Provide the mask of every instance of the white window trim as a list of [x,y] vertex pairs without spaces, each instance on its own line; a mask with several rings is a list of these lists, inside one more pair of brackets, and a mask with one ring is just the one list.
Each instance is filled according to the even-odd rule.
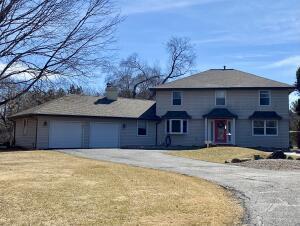
[[[189,128],[189,120],[187,119],[167,119],[165,123],[165,133],[168,134],[179,135],[183,135],[188,134]],[[172,121],[176,121],[179,120],[181,124],[181,132],[172,132]],[[187,130],[184,134],[183,129],[183,121],[187,121]],[[169,120],[170,122],[169,133],[167,130],[167,124]]]
[[[271,94],[271,90],[259,90],[258,93],[258,100],[259,106],[264,107],[272,106],[271,105],[272,101]],[[260,100],[261,93],[262,91],[270,93],[269,94],[269,104],[267,105],[261,105]]]
[[[260,119],[262,120],[256,119],[258,120],[252,120],[252,136],[264,137],[269,136],[271,137],[278,136],[278,131],[279,125],[277,124],[279,124],[278,120],[274,120],[270,119],[268,120]],[[263,135],[255,134],[254,133],[254,121],[264,121],[264,133]],[[275,127],[266,127],[266,121],[275,121],[276,123],[276,130],[276,134],[272,135],[270,134],[266,134],[266,129],[269,128],[275,128]]]
[[[215,106],[227,106],[227,91],[225,90],[220,90],[222,89],[218,90],[215,90]],[[217,105],[217,92],[219,91],[223,91],[225,95],[225,105]]]
[[[183,104],[183,92],[181,91],[172,91],[171,100],[171,105],[174,106],[182,106]],[[179,105],[174,105],[173,102],[174,96],[174,92],[179,92],[181,96],[181,104]]]
[[[140,137],[144,137],[148,136],[148,121],[146,120],[137,120],[137,136]],[[139,122],[141,121],[145,121],[146,123],[146,135],[139,135],[138,130],[139,132]]]

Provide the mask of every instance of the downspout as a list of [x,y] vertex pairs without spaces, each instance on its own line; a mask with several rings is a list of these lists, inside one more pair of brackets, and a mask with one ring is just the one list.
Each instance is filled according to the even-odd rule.
[[35,138],[35,147],[33,148],[37,149],[37,142],[38,136],[37,138],[38,134],[37,136],[38,132],[38,118],[36,118],[36,125]]
[[162,122],[160,121],[158,122],[156,122],[156,126],[155,139],[155,146],[158,146],[158,125]]
[[15,147],[16,143],[16,122],[14,119],[13,124],[13,135],[12,146]]
[[159,145],[157,144],[158,142],[158,137],[157,133],[158,129],[158,124],[161,122],[156,122],[156,126],[155,139],[155,146]]

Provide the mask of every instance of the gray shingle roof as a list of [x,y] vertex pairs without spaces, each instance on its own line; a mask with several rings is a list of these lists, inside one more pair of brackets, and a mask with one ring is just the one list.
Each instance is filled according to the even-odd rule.
[[248,118],[251,119],[277,119],[279,120],[283,118],[274,111],[256,111]]
[[279,82],[238,70],[230,69],[222,70],[224,69],[212,69],[197,74],[180,79],[152,88],[153,90],[168,89],[195,89],[226,88],[224,89],[231,88],[278,88],[289,89],[293,88],[291,85]]
[[30,115],[45,115],[68,116],[75,116],[98,117],[128,118],[132,118],[136,119],[138,118],[145,119],[158,119],[155,115],[155,101],[146,100],[119,98],[115,101],[108,100],[102,97],[77,95],[69,95],[55,100],[53,100],[45,103],[36,107],[23,111],[12,116],[12,118]]
[[203,115],[204,118],[215,119],[221,119],[225,118],[223,119],[233,118],[237,118],[239,117],[235,114],[234,114],[227,109],[225,108],[216,108],[212,110],[207,114]]
[[191,119],[191,116],[185,111],[168,111],[168,112],[160,118],[164,119]]

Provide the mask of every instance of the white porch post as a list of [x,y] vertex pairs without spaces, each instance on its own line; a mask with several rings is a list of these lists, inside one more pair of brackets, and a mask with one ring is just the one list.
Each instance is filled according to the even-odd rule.
[[236,142],[236,138],[235,140],[236,136],[236,120],[237,119],[233,118],[232,133],[232,143],[234,146]]

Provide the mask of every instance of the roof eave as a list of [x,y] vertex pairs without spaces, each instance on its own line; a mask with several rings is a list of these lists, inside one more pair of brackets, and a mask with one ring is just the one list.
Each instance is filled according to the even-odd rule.
[[150,117],[140,117],[142,116],[134,117],[130,117],[112,116],[98,116],[80,115],[75,115],[57,114],[50,114],[32,113],[28,113],[30,114],[18,115],[17,115],[9,117],[10,120],[15,120],[19,118],[22,118],[36,116],[40,116],[57,117],[68,117],[85,118],[99,118],[120,119],[127,119],[138,120],[138,119],[142,120],[159,121],[160,119],[160,118],[156,116],[152,118]]
[[208,87],[198,88],[180,87],[175,87],[173,88],[169,87],[163,88],[165,87],[160,87],[150,88],[151,91],[166,90],[202,90],[219,89],[253,89],[257,90],[262,89],[282,90],[290,90],[288,91],[293,92],[295,89],[294,85],[289,87]]

